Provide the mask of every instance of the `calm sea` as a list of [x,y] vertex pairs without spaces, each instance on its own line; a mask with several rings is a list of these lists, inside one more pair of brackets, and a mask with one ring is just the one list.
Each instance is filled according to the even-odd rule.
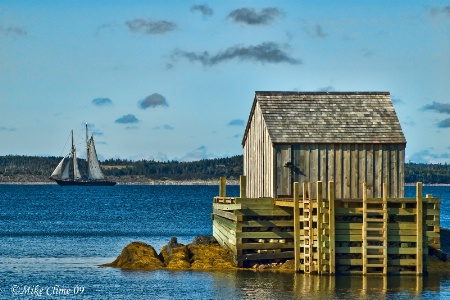
[[[373,299],[450,298],[450,274],[432,275],[417,278],[413,276],[370,277],[348,276],[323,277],[280,273],[244,271],[209,272],[179,271],[123,271],[119,269],[98,267],[98,265],[113,261],[125,246],[133,241],[143,241],[154,246],[158,253],[173,235],[182,243],[190,243],[196,235],[212,235],[212,198],[218,194],[218,186],[145,186],[121,185],[113,187],[62,187],[55,185],[0,185],[0,299],[212,299]],[[450,187],[424,187],[423,193],[442,198],[441,213],[441,226],[450,228]],[[236,186],[227,186],[227,195],[238,195],[240,189]],[[406,187],[406,196],[414,196],[415,187]]]

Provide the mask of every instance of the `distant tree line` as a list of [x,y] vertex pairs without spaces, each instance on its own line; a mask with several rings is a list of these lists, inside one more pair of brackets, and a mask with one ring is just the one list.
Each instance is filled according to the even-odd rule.
[[405,164],[405,182],[408,183],[422,182],[426,184],[450,184],[450,165],[446,163],[442,164],[418,164],[409,162]]
[[192,180],[199,179],[203,180],[216,179],[222,176],[232,179],[238,179],[243,172],[243,155],[226,158],[205,159],[191,162],[181,162],[175,161],[159,162],[151,160],[144,160],[134,161],[118,159],[110,159],[106,160],[102,163],[104,174],[119,177],[128,175],[133,176],[140,175],[157,180]]
[[[239,155],[226,158],[207,159],[191,162],[182,162],[174,161],[160,162],[152,160],[142,160],[134,161],[123,159],[109,159],[102,162],[102,170],[106,176],[122,177],[126,177],[132,180],[133,176],[138,176],[153,180],[215,180],[222,176],[232,179],[238,179],[243,173],[243,155]],[[19,177],[24,180],[35,181],[46,181],[54,169],[61,159],[60,157],[51,157],[19,156],[9,155],[7,156],[0,156],[0,181],[4,182],[7,176],[9,182]],[[409,162],[405,164],[405,182],[409,183],[422,182],[426,184],[450,184],[450,165],[446,163],[442,164],[418,164]],[[78,162],[81,170],[86,170],[86,161],[79,158]]]
[[[108,159],[101,163],[102,170],[106,176],[123,177],[132,178],[134,176],[139,176],[154,180],[208,180],[217,179],[222,176],[232,179],[238,179],[243,172],[243,155],[226,158],[207,159],[191,162],[181,162],[175,161],[159,162],[152,160],[142,160],[134,161],[123,159]],[[9,156],[0,156],[0,182],[9,181],[14,181],[14,177],[27,178],[31,181],[46,181],[62,158],[60,157],[43,157],[7,155]],[[82,159],[78,159],[78,164],[81,172],[87,169],[86,161]],[[8,177],[8,180],[2,180],[2,177]]]

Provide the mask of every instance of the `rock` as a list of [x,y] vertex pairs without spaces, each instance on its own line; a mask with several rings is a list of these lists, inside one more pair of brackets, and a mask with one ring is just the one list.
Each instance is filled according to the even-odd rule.
[[201,245],[193,244],[189,244],[188,249],[191,255],[191,268],[196,270],[215,269],[235,269],[232,256],[223,248],[219,244]]
[[[163,247],[159,256],[153,247],[141,242],[133,242],[126,246],[114,262],[102,266],[117,267],[125,269],[142,270],[168,269],[175,270],[184,270],[193,269],[197,270],[220,269],[235,269],[232,256],[216,242],[213,237],[203,237],[198,239],[194,239],[194,242],[186,246],[178,243],[176,238],[171,238],[169,244]],[[208,243],[208,245],[203,244]]]
[[180,244],[177,242],[177,237],[172,237],[169,242],[166,249],[168,255],[172,254],[172,249],[179,247],[182,247],[186,245]]
[[148,245],[143,242],[132,242],[123,249],[121,253],[116,260],[111,263],[102,265],[103,266],[116,267],[124,269],[135,270],[150,270],[161,269],[165,267],[160,257],[152,246]]
[[195,237],[192,243],[192,244],[201,245],[208,245],[212,244],[217,243],[217,242],[214,237],[209,236],[205,236],[199,235]]
[[189,261],[189,254],[188,247],[183,245],[182,246],[178,246],[174,248],[171,248],[171,254],[164,260],[167,269],[177,269],[179,270],[188,269],[192,266],[191,265]]

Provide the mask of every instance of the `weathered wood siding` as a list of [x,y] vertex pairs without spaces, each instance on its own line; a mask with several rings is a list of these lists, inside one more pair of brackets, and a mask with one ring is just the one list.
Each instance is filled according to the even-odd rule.
[[252,116],[248,130],[248,140],[244,147],[244,174],[247,178],[248,183],[247,188],[247,197],[274,197],[274,163],[275,158],[271,140],[258,103],[254,106],[255,112]]
[[[362,198],[362,183],[367,182],[367,197],[381,197],[383,182],[388,184],[388,197],[402,197],[404,186],[404,152],[406,141],[388,92],[256,92],[242,142],[244,149],[244,174],[248,179],[247,191],[248,197],[275,197],[292,196],[293,182],[335,181],[335,195],[337,199],[351,199]],[[324,184],[324,195],[328,192]]]
[[[404,196],[404,144],[383,144],[379,145],[365,144],[281,144],[275,145],[276,163],[276,193],[275,197],[292,196],[292,182],[312,182],[319,181],[326,182],[335,181],[335,198],[340,199],[361,199],[363,195],[362,187],[365,181],[367,185],[367,197],[382,197],[382,184],[387,182],[387,197],[399,198]],[[328,194],[327,185],[323,185],[323,195]],[[314,189],[312,197],[316,197]],[[254,198],[262,195],[254,194]],[[299,194],[303,194],[302,187]]]

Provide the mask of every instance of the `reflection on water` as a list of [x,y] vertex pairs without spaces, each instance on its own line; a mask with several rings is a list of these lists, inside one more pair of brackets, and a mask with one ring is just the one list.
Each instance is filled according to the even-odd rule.
[[223,296],[227,295],[232,298],[263,299],[312,299],[387,299],[424,298],[433,297],[445,298],[450,295],[449,282],[450,278],[449,274],[436,274],[425,276],[361,276],[357,275],[351,276],[323,276],[299,274],[264,272],[242,271],[225,273],[212,273],[213,285],[212,290],[223,291]]

